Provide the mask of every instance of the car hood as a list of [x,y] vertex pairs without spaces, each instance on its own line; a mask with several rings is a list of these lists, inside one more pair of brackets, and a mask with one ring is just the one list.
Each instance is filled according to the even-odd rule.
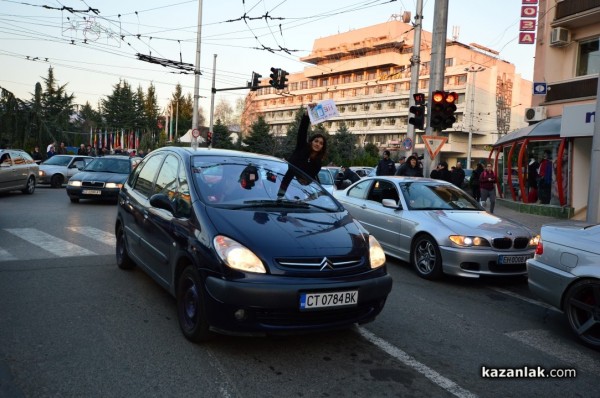
[[119,183],[123,183],[128,179],[128,174],[124,174],[105,172],[101,172],[81,171],[73,176],[70,180],[91,181],[108,182]]
[[442,210],[437,210],[433,211],[425,211],[424,215],[432,219],[435,224],[440,224],[444,226],[453,233],[465,235],[473,235],[474,231],[486,231],[488,236],[496,236],[503,237],[507,235],[518,236],[528,236],[532,235],[532,231],[522,225],[512,221],[504,219],[483,211],[464,211]]
[[364,250],[368,245],[367,236],[363,234],[364,230],[354,220],[347,211],[330,213],[279,212],[255,210],[234,210],[211,207],[207,209],[207,213],[218,233],[232,238],[259,254],[269,253],[269,257],[320,256],[331,256],[364,255]]

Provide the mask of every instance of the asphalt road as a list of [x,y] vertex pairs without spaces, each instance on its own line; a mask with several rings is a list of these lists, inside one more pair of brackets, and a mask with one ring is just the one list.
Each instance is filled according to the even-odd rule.
[[[140,270],[122,271],[115,266],[113,227],[116,205],[83,201],[72,205],[63,189],[38,188],[33,196],[14,194],[0,196],[0,397],[351,397],[544,397],[553,396],[586,397],[595,395],[600,369],[600,355],[575,341],[562,314],[545,307],[530,294],[524,278],[472,280],[449,278],[434,283],[421,279],[405,264],[392,259],[387,264],[395,282],[384,311],[375,322],[341,332],[272,338],[220,336],[203,345],[190,344],[181,334],[176,320],[174,300]],[[490,369],[500,373],[523,368],[576,370],[575,378],[490,378]]]

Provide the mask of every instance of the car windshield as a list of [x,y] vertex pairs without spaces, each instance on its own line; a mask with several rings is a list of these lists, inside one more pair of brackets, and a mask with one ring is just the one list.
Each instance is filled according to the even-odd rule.
[[299,211],[340,211],[339,205],[328,192],[315,181],[299,170],[285,162],[267,159],[249,159],[242,157],[196,156],[192,158],[192,172],[195,177],[197,191],[205,203],[212,206],[236,209],[277,208],[293,209]]
[[463,191],[452,185],[420,182],[408,182],[401,185],[401,190],[408,205],[410,210],[474,210],[479,211],[484,210],[479,203]]
[[129,158],[118,159],[114,158],[109,158],[99,157],[101,158],[96,158],[87,165],[83,170],[87,171],[98,172],[105,172],[121,174],[130,174],[130,162]]
[[72,158],[73,157],[69,156],[54,155],[42,163],[44,165],[66,166],[68,165]]
[[320,183],[323,185],[333,185],[334,183],[331,173],[327,170],[323,169],[321,169],[318,174],[318,178]]

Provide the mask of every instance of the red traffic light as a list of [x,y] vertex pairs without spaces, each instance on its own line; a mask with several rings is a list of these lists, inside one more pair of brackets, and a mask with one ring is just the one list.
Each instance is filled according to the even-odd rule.
[[445,99],[446,103],[451,104],[452,104],[456,103],[457,99],[457,94],[454,92],[447,92],[445,96]]
[[442,104],[445,100],[445,95],[444,91],[438,91],[440,90],[433,92],[432,97],[432,103],[435,104]]

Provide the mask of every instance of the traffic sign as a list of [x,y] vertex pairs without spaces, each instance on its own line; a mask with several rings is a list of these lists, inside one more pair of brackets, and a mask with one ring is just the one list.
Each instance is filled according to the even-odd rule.
[[402,144],[406,151],[407,150],[411,150],[413,146],[413,142],[412,139],[407,137],[402,142]]
[[194,138],[198,138],[200,135],[200,131],[197,129],[193,129],[192,131],[192,135]]
[[547,93],[547,83],[543,82],[535,82],[533,85],[533,94],[536,95],[546,95]]
[[448,137],[438,136],[427,136],[423,135],[422,137],[426,147],[430,155],[431,159],[434,159],[440,151],[442,147],[447,141]]

